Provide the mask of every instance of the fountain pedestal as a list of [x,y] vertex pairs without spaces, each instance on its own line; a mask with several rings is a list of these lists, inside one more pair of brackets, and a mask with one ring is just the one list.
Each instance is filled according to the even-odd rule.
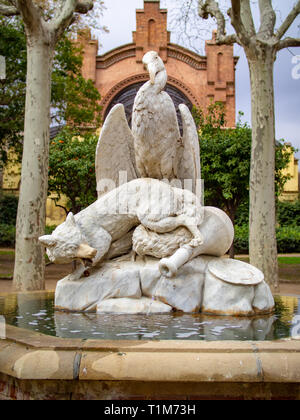
[[173,310],[191,313],[200,311],[217,315],[251,316],[256,314],[271,313],[274,309],[274,301],[270,290],[263,280],[261,272],[248,264],[238,261],[225,258],[208,256],[199,256],[182,266],[175,277],[169,278],[162,275],[159,269],[159,260],[151,257],[137,257],[137,261],[132,261],[131,254],[106,263],[101,268],[94,268],[90,270],[89,276],[74,281],[71,275],[58,282],[55,297],[55,304],[58,309],[73,311],[124,313],[165,313]]

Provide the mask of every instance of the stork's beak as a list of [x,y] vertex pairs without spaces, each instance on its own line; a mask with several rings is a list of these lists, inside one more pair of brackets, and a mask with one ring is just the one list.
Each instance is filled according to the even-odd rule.
[[153,63],[149,63],[148,66],[148,71],[150,76],[150,80],[151,84],[154,84],[155,82],[155,78],[157,73],[157,69],[155,64]]

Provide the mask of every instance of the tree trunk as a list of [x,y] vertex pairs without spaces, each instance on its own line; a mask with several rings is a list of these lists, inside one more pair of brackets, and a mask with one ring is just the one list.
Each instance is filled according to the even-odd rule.
[[50,119],[51,72],[52,67],[53,49],[41,34],[28,38],[27,47],[27,81],[24,137],[21,182],[16,232],[16,248],[15,265],[13,285],[17,291],[34,290],[41,290],[45,288],[44,275],[45,264],[43,247],[39,244],[38,237],[44,234],[48,178],[49,131]]
[[278,271],[276,229],[275,202],[275,132],[274,109],[274,87],[273,74],[275,54],[271,48],[263,52],[260,57],[258,52],[256,57],[248,59],[251,79],[252,107],[252,148],[250,182],[250,235],[249,240],[250,262],[264,273],[265,279],[273,290],[278,290]]

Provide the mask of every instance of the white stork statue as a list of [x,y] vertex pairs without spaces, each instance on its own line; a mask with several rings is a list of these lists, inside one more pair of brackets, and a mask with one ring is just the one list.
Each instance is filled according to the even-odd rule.
[[167,73],[163,61],[156,52],[150,50],[143,58],[143,63],[146,67],[150,76],[150,80],[141,87],[136,96],[134,103],[132,119],[132,132],[134,139],[134,146],[137,168],[141,177],[145,177],[170,180],[177,178],[178,170],[178,163],[176,163],[182,143],[174,104],[170,96],[164,91],[167,81]]
[[[167,73],[163,61],[155,51],[149,51],[143,58],[143,62],[149,73],[151,79],[141,87],[136,96],[133,109],[132,122],[132,131],[128,125],[123,104],[119,104],[113,107],[108,115],[102,128],[96,152],[96,174],[98,197],[119,184],[119,173],[125,171],[127,175],[127,181],[140,177],[171,180],[178,179],[182,181],[187,179],[192,181],[192,187],[195,193],[195,184],[201,177],[199,142],[196,126],[187,106],[183,104],[179,105],[183,127],[183,134],[181,138],[175,107],[171,97],[164,91],[167,81]],[[103,184],[103,180],[110,180],[110,184]]]

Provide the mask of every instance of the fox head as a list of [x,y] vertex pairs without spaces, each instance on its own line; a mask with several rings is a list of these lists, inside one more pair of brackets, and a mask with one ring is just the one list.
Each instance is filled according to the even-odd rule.
[[39,240],[47,249],[47,254],[50,261],[56,264],[64,264],[69,263],[77,259],[84,261],[92,261],[97,254],[97,250],[89,246],[76,223],[73,213],[69,213],[64,223],[57,227],[51,235],[45,235],[40,237]]

